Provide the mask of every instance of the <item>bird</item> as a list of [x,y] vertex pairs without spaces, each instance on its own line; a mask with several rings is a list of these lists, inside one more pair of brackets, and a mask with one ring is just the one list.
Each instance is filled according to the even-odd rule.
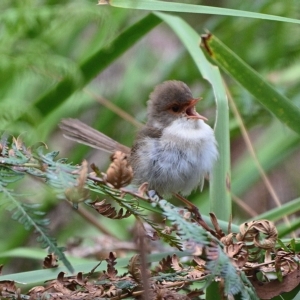
[[76,119],[63,119],[59,125],[65,137],[112,154],[118,151],[124,153],[133,172],[132,185],[139,186],[147,183],[148,190],[153,190],[159,195],[167,199],[173,194],[179,194],[183,196],[187,196],[198,187],[202,190],[205,177],[209,176],[218,158],[218,148],[213,129],[206,123],[207,119],[196,111],[195,106],[201,98],[194,98],[190,89],[184,82],[176,80],[170,80],[157,85],[149,97],[147,104],[147,122],[138,132],[131,148],[123,145]]

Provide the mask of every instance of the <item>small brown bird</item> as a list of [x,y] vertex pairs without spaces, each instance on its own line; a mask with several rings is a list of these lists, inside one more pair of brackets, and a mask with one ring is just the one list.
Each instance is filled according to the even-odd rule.
[[155,87],[148,102],[148,120],[146,124],[138,133],[132,148],[128,148],[78,120],[70,119],[63,120],[60,125],[65,137],[101,150],[111,153],[118,151],[128,154],[128,159],[133,171],[133,184],[140,185],[147,182],[149,190],[154,190],[159,194],[167,198],[173,193],[179,193],[183,195],[188,195],[198,186],[202,189],[205,176],[209,175],[218,156],[218,151],[213,129],[205,123],[207,119],[196,112],[195,106],[200,99],[193,98],[191,91],[185,83],[173,80],[165,82]]

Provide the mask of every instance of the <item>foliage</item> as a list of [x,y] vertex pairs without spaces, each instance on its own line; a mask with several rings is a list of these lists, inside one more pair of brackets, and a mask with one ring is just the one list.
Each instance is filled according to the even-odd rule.
[[[25,282],[31,276],[30,272],[18,273],[38,268],[35,264],[37,257],[32,250],[31,230],[37,234],[40,244],[50,251],[46,266],[55,265],[56,255],[69,269],[56,269],[55,274],[45,271],[34,271],[32,282],[37,286],[41,274],[47,274],[47,279],[58,278],[49,285],[59,293],[90,292],[89,288],[103,296],[117,297],[116,292],[126,293],[142,287],[141,278],[153,278],[153,286],[148,287],[157,297],[178,296],[179,290],[189,297],[202,297],[202,291],[206,291],[206,299],[221,299],[221,294],[216,286],[220,286],[225,294],[235,294],[242,291],[236,298],[255,297],[253,292],[276,299],[279,291],[286,291],[283,299],[293,299],[300,290],[297,283],[298,239],[293,240],[299,227],[299,150],[298,119],[300,98],[299,85],[299,9],[294,0],[281,1],[265,0],[259,2],[226,0],[216,2],[216,7],[202,5],[205,1],[192,0],[181,3],[149,0],[133,1],[110,0],[111,6],[97,6],[95,1],[67,1],[47,0],[11,1],[3,0],[1,4],[0,47],[0,130],[16,136],[22,135],[29,145],[44,139],[51,149],[57,149],[74,164],[58,158],[58,152],[48,152],[42,144],[27,148],[20,139],[2,138],[0,181],[0,230],[1,234],[0,255],[6,273],[12,273],[11,278],[4,274],[3,279]],[[203,114],[214,120],[214,100],[217,99],[216,132],[220,148],[221,158],[209,195],[206,186],[203,193],[195,193],[188,198],[201,210],[201,218],[179,209],[161,200],[154,202],[141,198],[133,192],[118,190],[106,183],[100,172],[93,174],[87,169],[93,161],[104,171],[108,156],[91,156],[87,148],[70,146],[57,131],[57,124],[62,118],[73,117],[80,118],[124,144],[131,145],[136,124],[145,120],[145,103],[153,85],[168,79],[181,79],[205,99],[201,103]],[[235,224],[245,224],[240,233],[246,239],[245,232],[259,232],[258,237],[265,236],[270,222],[252,223],[252,220],[273,220],[281,240],[269,250],[245,240],[238,240],[237,225],[231,224],[232,230],[221,236],[217,222],[226,233],[230,213]],[[109,266],[94,276],[103,282],[94,282],[90,273],[94,261],[81,265],[72,263],[76,276],[72,278],[58,273],[71,271],[72,250],[78,249],[81,257],[87,252],[98,259],[107,258]],[[159,259],[152,253],[146,258],[155,263],[150,274],[143,274],[145,262],[143,256],[135,257],[132,252],[139,252],[148,243],[159,252],[165,252]],[[189,258],[184,261],[172,256],[175,249],[185,249],[186,245],[205,250],[193,258],[183,251]],[[116,275],[124,253],[134,259],[125,270],[129,274]],[[11,299],[21,291],[10,281],[0,287]],[[208,30],[211,34],[204,47],[199,47],[201,37]],[[140,231],[139,226],[145,228],[147,235],[142,239],[132,239]],[[99,232],[102,239],[96,243],[88,244]],[[206,217],[210,211],[214,212],[218,219]],[[26,250],[35,260],[24,259]],[[214,64],[219,65],[227,73],[220,73]],[[58,245],[68,246],[66,255]],[[48,292],[44,287],[31,293]],[[129,245],[125,252],[121,245],[126,241]],[[141,225],[133,227],[135,218]],[[72,203],[72,210],[63,203]],[[111,251],[116,251],[117,255],[107,255]],[[24,300],[30,296],[20,293]],[[199,72],[206,81],[199,80]],[[206,264],[204,274],[201,263]],[[195,280],[191,280],[192,276],[201,276]],[[208,284],[215,290],[206,289]],[[17,220],[20,226],[9,218]]]
[[[227,296],[240,294],[243,299],[258,299],[256,293],[266,295],[268,290],[262,288],[262,283],[257,284],[256,273],[257,268],[263,275],[262,281],[273,279],[271,274],[276,273],[279,281],[287,281],[298,269],[298,256],[295,252],[295,246],[288,248],[281,241],[281,246],[275,250],[277,231],[273,224],[267,220],[249,222],[242,225],[239,233],[224,234],[215,217],[211,215],[214,228],[210,228],[203,220],[199,212],[186,210],[175,206],[156,195],[143,196],[123,189],[116,189],[106,181],[107,176],[103,173],[88,173],[85,160],[80,166],[69,165],[65,159],[55,160],[57,152],[42,153],[42,146],[27,148],[19,137],[10,144],[4,135],[1,146],[2,150],[1,161],[2,173],[1,190],[7,200],[4,204],[8,210],[15,210],[11,217],[22,223],[27,230],[33,227],[39,235],[38,240],[43,247],[48,247],[49,254],[44,261],[44,268],[57,268],[57,258],[64,263],[71,273],[74,270],[53,238],[48,235],[48,220],[35,219],[35,215],[41,215],[38,205],[25,204],[19,199],[25,196],[15,192],[6,186],[21,179],[27,174],[41,179],[53,188],[58,198],[67,199],[77,207],[79,203],[84,201],[104,217],[114,219],[122,219],[134,215],[141,225],[138,236],[137,249],[140,254],[132,257],[125,275],[117,276],[118,271],[114,268],[116,257],[111,253],[107,261],[107,271],[101,274],[94,285],[89,279],[90,274],[85,280],[81,272],[75,277],[64,279],[64,272],[59,273],[57,280],[50,282],[46,288],[37,286],[29,291],[32,298],[66,296],[73,294],[72,299],[85,299],[98,296],[114,299],[117,295],[137,297],[148,290],[154,298],[160,295],[177,295],[176,290],[184,289],[191,298],[202,294],[203,289],[214,281],[221,281],[223,287],[222,294]],[[162,239],[172,247],[186,250],[193,257],[184,267],[176,255],[165,257],[150,276],[142,261],[146,261],[146,240],[150,237],[155,240]],[[170,224],[162,228],[147,217],[145,211],[138,205],[137,200],[149,201],[160,208],[162,213]],[[19,291],[12,281],[4,280],[0,282],[3,297],[18,297],[26,299]],[[122,208],[117,213],[115,208],[103,200],[99,201],[97,194],[108,196]],[[114,168],[114,177],[123,176],[124,164]],[[153,231],[151,235],[145,231],[144,224],[150,225]],[[194,288],[191,283],[202,282],[202,287]],[[257,285],[256,292],[247,278],[250,276],[252,284]],[[280,286],[277,293],[283,292]],[[272,293],[276,295],[273,287]]]

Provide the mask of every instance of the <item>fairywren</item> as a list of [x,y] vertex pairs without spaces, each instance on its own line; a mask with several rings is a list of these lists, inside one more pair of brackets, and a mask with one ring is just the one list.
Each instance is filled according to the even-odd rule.
[[209,175],[218,156],[217,144],[213,129],[204,122],[208,120],[196,112],[195,106],[200,99],[193,98],[191,91],[187,85],[180,81],[171,80],[163,83],[155,87],[149,98],[147,110],[148,119],[146,125],[139,131],[131,149],[119,143],[78,120],[70,119],[63,120],[60,125],[65,137],[101,150],[112,153],[116,151],[121,151],[128,154],[128,160],[133,170],[133,184],[140,185],[147,182],[149,190],[155,190],[158,194],[167,198],[173,193],[179,193],[183,195],[188,195],[197,187],[202,188],[205,176]]

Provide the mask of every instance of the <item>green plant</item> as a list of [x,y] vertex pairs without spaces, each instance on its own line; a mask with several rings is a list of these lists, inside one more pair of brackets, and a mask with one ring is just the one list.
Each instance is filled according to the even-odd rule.
[[[298,217],[284,218],[297,212],[298,185],[299,178],[296,161],[299,144],[299,91],[297,87],[299,64],[299,38],[296,33],[299,21],[293,0],[284,4],[279,1],[263,1],[259,4],[241,3],[238,10],[160,1],[123,1],[111,0],[109,4],[121,7],[96,6],[92,3],[68,2],[64,4],[49,0],[43,3],[2,1],[1,5],[5,12],[1,17],[1,37],[4,41],[0,49],[1,87],[1,128],[12,134],[22,134],[27,144],[46,139],[50,149],[61,149],[61,140],[57,134],[51,136],[61,117],[76,116],[85,111],[80,117],[93,120],[94,126],[124,143],[132,143],[132,125],[117,120],[115,112],[124,116],[122,110],[133,113],[139,121],[144,121],[144,106],[139,101],[146,100],[151,86],[168,78],[180,78],[197,90],[201,89],[206,97],[202,107],[210,113],[214,98],[217,102],[216,134],[220,149],[220,159],[210,185],[210,196],[207,191],[193,194],[190,199],[199,206],[204,222],[211,224],[206,216],[210,210],[215,213],[221,225],[228,221],[232,212],[231,197],[235,199],[233,217],[235,224],[243,223],[249,216],[261,219],[255,211],[265,212],[260,217],[276,220],[280,238],[285,238],[284,243],[276,246],[291,265],[291,271],[297,258],[298,244],[289,237],[298,227]],[[74,259],[65,255],[50,236],[57,236],[60,244],[65,245],[68,237],[78,234],[85,237],[90,227],[80,218],[70,219],[60,232],[49,235],[47,219],[39,218],[39,211],[50,211],[59,205],[57,198],[69,199],[82,215],[103,232],[120,240],[131,239],[126,229],[134,221],[131,217],[109,223],[102,218],[94,222],[92,217],[80,211],[89,191],[100,195],[98,203],[109,195],[123,210],[115,210],[104,201],[100,207],[109,211],[117,220],[130,214],[149,224],[158,235],[177,248],[184,239],[180,228],[174,231],[181,237],[170,236],[147,215],[153,212],[167,215],[170,224],[181,222],[185,230],[200,231],[199,245],[209,241],[220,245],[209,250],[217,253],[219,270],[212,274],[222,277],[222,265],[227,267],[225,274],[232,274],[233,281],[240,280],[238,291],[245,285],[248,297],[253,297],[253,290],[241,273],[236,277],[235,269],[220,249],[224,246],[200,227],[180,216],[173,220],[164,209],[169,206],[160,204],[155,207],[140,200],[137,206],[133,195],[126,195],[126,202],[117,192],[104,185],[94,186],[87,178],[87,166],[77,166],[55,158],[56,152],[29,151],[18,138],[12,144],[12,153],[5,152],[7,143],[4,138],[1,167],[2,207],[16,210],[14,217],[28,227],[33,227],[40,234],[42,244],[54,251],[70,270],[89,272],[97,262],[84,262],[84,266],[78,269]],[[3,240],[0,246],[4,264],[31,235],[18,227],[7,229],[11,238]],[[163,46],[158,52],[148,40],[152,39],[150,31],[160,24],[166,24],[170,27],[161,25],[155,35],[167,33],[179,39],[167,46],[173,55],[163,55]],[[237,158],[233,156],[234,163],[230,171],[230,138],[233,154],[240,143],[241,131],[247,140],[246,128],[252,133],[248,144],[254,147],[251,156],[245,152]],[[38,188],[38,197],[32,198],[32,180],[27,191],[27,176],[23,168],[27,168],[35,178],[46,179],[51,189]],[[109,67],[116,68],[115,61],[128,50],[133,55],[117,61],[117,68],[126,70],[118,81],[119,71],[113,71],[113,78],[91,81],[95,76]],[[284,195],[279,196],[265,172],[275,172],[279,165],[281,175],[279,182],[285,186]],[[254,194],[249,191],[261,189],[256,182],[264,182],[266,189],[276,200],[278,207],[270,206],[262,194]],[[96,108],[95,99],[106,105],[111,102],[92,96],[96,93],[108,97],[120,108],[112,113],[111,108]],[[278,263],[275,276],[284,283],[291,282],[296,273],[278,269]],[[81,162],[86,155],[86,148],[79,147],[68,155],[70,161]],[[33,274],[32,284],[43,278],[55,278],[53,271],[45,270]],[[157,261],[165,257],[164,272],[174,273],[174,266],[170,267],[169,251],[166,255],[152,259]],[[216,288],[207,288],[206,299],[217,299],[221,295]],[[3,235],[9,219],[2,209],[0,221]],[[12,271],[14,280],[25,281],[29,274]],[[106,280],[114,276],[114,257],[110,256],[111,272],[106,268]],[[43,170],[42,164],[50,165],[61,176],[58,183],[50,168]],[[37,257],[28,246],[17,255]],[[275,256],[275,252],[262,250],[261,261]],[[283,296],[287,299],[296,299],[297,286]],[[200,38],[206,27],[213,34],[203,36],[202,43],[205,47],[199,48]],[[206,83],[199,85],[199,71],[212,87],[213,93]],[[60,276],[57,281],[67,288],[70,282]],[[214,64],[218,65],[230,75],[221,74]],[[227,96],[231,98],[230,106],[237,108],[228,111]],[[295,201],[287,204],[277,201],[280,198]],[[212,17],[199,19],[199,14],[212,14]],[[224,292],[233,291],[229,280]],[[226,0],[227,7],[235,7],[236,3]],[[245,204],[239,198],[250,197],[251,201]],[[255,199],[264,204],[264,210],[255,204]],[[158,11],[177,12],[177,17]],[[178,272],[182,275],[187,269],[184,265]],[[181,16],[180,12],[190,12],[194,15]],[[294,130],[297,134],[280,124],[278,120]],[[26,166],[32,159],[36,159],[33,166]],[[237,226],[232,225],[232,232],[238,232]],[[171,207],[172,215],[176,214],[176,207]],[[84,287],[78,274],[76,281]],[[67,270],[60,267],[54,274]],[[142,36],[146,39],[134,46]],[[72,17],[66,22],[66,12]],[[30,201],[25,205],[24,194]],[[80,223],[81,233],[75,230]],[[144,9],[156,12],[148,14]],[[99,162],[101,171],[105,167]],[[267,272],[265,279],[272,276]],[[265,211],[272,207],[270,214]],[[142,272],[144,267],[136,267]]]

